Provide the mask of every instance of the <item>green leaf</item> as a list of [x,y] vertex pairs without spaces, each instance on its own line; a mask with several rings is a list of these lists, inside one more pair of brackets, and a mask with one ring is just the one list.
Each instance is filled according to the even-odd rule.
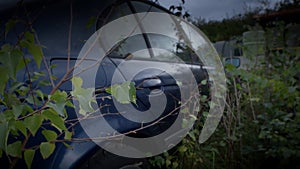
[[64,116],[65,116],[65,107],[67,100],[67,96],[68,96],[66,92],[64,91],[57,91],[52,95],[50,96],[50,100],[54,102],[55,103],[48,102],[47,105],[49,107],[56,111],[59,115]]
[[1,148],[0,150],[0,158],[2,158],[2,157],[3,152]]
[[67,140],[71,140],[72,136],[72,132],[66,131],[65,130],[65,134],[64,139]]
[[3,95],[4,90],[8,80],[9,80],[9,75],[7,74],[9,74],[7,69],[5,67],[1,66],[0,65],[0,70],[1,74],[0,79],[0,95]]
[[186,152],[187,151],[187,147],[185,146],[180,146],[178,149],[179,152],[182,153]]
[[168,167],[171,163],[171,162],[168,158],[166,161],[166,167]]
[[83,82],[81,78],[77,77],[73,77],[72,80],[73,87],[73,91],[71,93],[72,96],[77,98],[79,103],[80,109],[79,113],[85,116],[87,112],[93,112],[95,111],[91,105],[92,102],[96,103],[94,96],[93,98],[94,90],[93,88],[88,88],[86,89],[82,88],[82,84]]
[[24,121],[16,121],[15,124],[16,128],[20,131],[21,131],[22,134],[26,137],[27,137],[27,132],[26,127],[23,122]]
[[51,125],[52,125],[57,128],[57,129],[61,131],[62,130],[66,130],[65,123],[64,125],[64,120],[54,111],[50,109],[43,111],[42,114],[43,115],[45,119],[47,119],[51,121]]
[[8,124],[7,120],[6,122],[0,123],[0,137],[1,135],[0,140],[0,149],[1,149],[5,151],[6,151],[7,142],[9,131]]
[[35,115],[25,118],[24,123],[25,125],[29,130],[34,137],[36,133],[41,126],[43,121],[43,117],[40,115],[39,114],[35,114]]
[[25,65],[29,63],[30,62],[30,58],[24,58],[26,59],[22,59],[17,66],[17,68],[15,69],[20,70],[25,67]]
[[28,47],[28,49],[29,53],[33,56],[34,60],[36,63],[38,67],[39,68],[40,68],[41,62],[43,58],[43,56],[42,52],[41,47],[35,44],[30,44]]
[[20,157],[22,156],[21,152],[22,153],[21,149],[22,143],[21,141],[17,141],[13,143],[8,145],[7,148],[7,154],[14,157]]
[[12,94],[13,93],[19,88],[25,84],[21,82],[15,82],[11,85],[10,86],[8,92],[8,93]]
[[129,104],[131,102],[136,104],[136,90],[133,82],[128,81],[120,85],[118,84],[116,84],[107,89],[106,88],[106,92],[111,94],[117,101],[123,104]]
[[42,155],[43,158],[46,159],[54,152],[55,148],[55,144],[53,143],[46,142],[42,142],[40,145],[40,151]]
[[56,132],[49,130],[43,130],[42,133],[46,139],[46,140],[50,142],[51,141],[55,140],[57,137],[57,136]]
[[29,42],[34,43],[34,34],[30,32],[26,31],[28,32],[25,32],[24,37],[25,35],[25,39]]
[[[23,103],[20,102],[20,99],[15,95],[17,94],[12,94],[4,93],[4,101],[5,101],[7,106],[10,108],[13,108],[10,106],[14,105],[18,105]],[[14,118],[14,115],[11,109],[12,114],[11,112],[12,118]]]
[[66,103],[66,106],[73,108],[75,108],[75,107],[72,102],[68,100]]
[[189,132],[188,135],[193,141],[196,141],[196,137],[194,132]]
[[[22,53],[20,50],[16,49],[15,49],[10,45],[5,44],[5,45],[2,46],[0,53],[0,62],[7,71],[5,71],[9,77],[15,80],[16,78],[16,74],[17,68],[19,64],[19,63],[22,59]],[[3,73],[2,71],[1,73]]]
[[12,19],[10,19],[5,25],[5,35],[6,37],[8,33],[14,26],[15,28],[16,23],[18,23],[18,20]]
[[206,79],[201,81],[201,85],[206,85],[207,84],[207,80]]
[[3,116],[4,120],[8,121],[12,119],[14,119],[13,111],[8,109],[9,110],[5,110],[3,113]]
[[15,119],[19,119],[17,118],[21,115],[24,108],[24,105],[13,105],[12,108],[13,113],[15,117]]
[[21,45],[22,47],[26,47],[27,48],[29,53],[33,56],[33,58],[36,63],[39,69],[40,67],[40,65],[43,58],[42,50],[41,46],[38,45],[34,43],[34,34],[29,32],[26,32],[25,35],[25,40],[21,41]]
[[31,167],[32,162],[35,154],[35,150],[27,149],[29,150],[25,150],[24,153],[24,159],[26,163],[28,169],[32,168]]
[[177,163],[176,161],[172,163],[172,168],[174,168],[174,169],[178,167],[179,163],[178,165],[178,161]]
[[35,94],[36,93],[38,97],[42,99],[43,102],[44,100],[44,95],[42,91],[40,90],[35,90]]

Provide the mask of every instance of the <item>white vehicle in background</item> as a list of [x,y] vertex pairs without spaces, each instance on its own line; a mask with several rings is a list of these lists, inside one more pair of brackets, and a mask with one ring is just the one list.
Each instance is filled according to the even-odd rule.
[[219,41],[213,44],[224,64],[231,64],[238,68],[243,69],[250,69],[259,65],[264,61],[265,55],[265,44],[264,31],[248,31],[244,33],[243,32],[242,40],[234,39],[227,41]]

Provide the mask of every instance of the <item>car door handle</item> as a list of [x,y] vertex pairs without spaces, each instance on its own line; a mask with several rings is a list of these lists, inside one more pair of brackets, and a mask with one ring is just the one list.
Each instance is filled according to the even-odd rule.
[[162,84],[161,80],[159,79],[147,79],[143,81],[143,85],[141,85],[145,88],[154,87],[161,86]]

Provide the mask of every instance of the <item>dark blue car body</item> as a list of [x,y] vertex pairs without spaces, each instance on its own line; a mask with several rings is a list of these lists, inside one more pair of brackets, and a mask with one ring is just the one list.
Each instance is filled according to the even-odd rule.
[[[1,15],[1,30],[4,30],[5,23],[9,18],[19,17],[26,20],[29,19],[32,23],[31,25],[37,33],[40,42],[44,47],[43,52],[48,66],[57,65],[51,69],[52,74],[59,79],[65,74],[67,65],[69,32],[70,26],[70,7],[71,1],[50,0],[46,1],[25,1],[26,10],[29,13],[25,14],[25,8],[18,9],[15,5],[2,10]],[[74,0],[72,3],[72,21],[70,61],[70,66],[74,66],[76,62],[78,55],[86,40],[98,29],[107,23],[122,16],[138,12],[159,12],[168,13],[168,11],[154,3],[148,1],[136,0],[108,0],[100,1],[94,0],[88,1]],[[149,69],[136,75],[134,81],[136,86],[143,86],[137,90],[137,103],[136,108],[140,110],[147,110],[150,106],[148,94],[155,89],[159,89],[165,92],[167,97],[167,105],[163,114],[167,114],[180,106],[180,93],[176,81],[169,75],[156,69]],[[59,168],[64,169],[71,168],[75,168],[82,165],[96,153],[100,150],[100,147],[90,140],[85,142],[69,142],[71,149],[60,143],[56,143],[56,147],[55,151],[48,159],[44,160],[40,155],[36,155],[33,161],[32,168],[54,169]],[[133,48],[127,48],[126,53],[121,53],[117,50],[103,59],[97,73],[97,78],[94,86],[98,89],[106,88],[112,85],[111,82],[113,74],[119,70],[117,66],[125,60],[125,55],[144,48],[155,47],[154,39],[157,43],[164,42],[156,39],[167,38],[149,34],[132,37],[127,41],[135,44]],[[139,128],[140,124],[126,119],[120,115],[105,117],[105,120],[116,130],[121,133],[125,133]],[[133,137],[150,137],[158,134],[166,130],[172,123],[177,116],[177,111],[173,115],[163,120],[162,122],[133,134]],[[207,73],[202,67],[202,63],[198,60],[191,57],[192,53],[181,53],[192,58],[185,60],[189,65],[198,83],[207,78]],[[79,124],[73,127],[74,138],[88,138],[88,136]],[[131,61],[140,66],[146,62],[150,64],[159,64],[163,67],[166,62],[157,60],[138,59]],[[11,32],[0,40],[0,45],[7,43],[14,44],[17,40],[14,32]],[[99,90],[97,98],[98,105],[105,104],[112,104],[110,100],[102,100],[101,98],[110,95],[104,91]],[[42,64],[40,69],[33,63],[29,63],[29,68],[30,72],[41,71],[47,75],[46,67]],[[66,82],[58,88],[68,92],[72,91],[72,86],[71,82]],[[17,75],[18,80],[25,82],[28,80],[27,75],[24,71],[19,71]],[[68,120],[77,118],[75,111],[71,108],[67,108],[68,116]],[[118,158],[116,158],[115,164],[99,166],[101,168],[120,168],[117,163]],[[36,138],[30,141],[29,145],[41,141],[43,138],[37,134]],[[114,106],[110,106],[109,109],[103,109],[103,112],[117,112]],[[18,34],[23,31],[24,25],[16,25],[16,30]],[[50,93],[51,87],[44,87],[40,89],[45,93]],[[127,72],[138,72],[134,66]],[[96,18],[95,22],[89,23],[90,18]],[[18,165],[22,168],[25,162],[20,162]],[[184,77],[185,72],[178,72]],[[124,76],[124,81],[131,80]],[[172,43],[172,39],[168,39],[168,42]],[[123,158],[126,160],[130,161],[131,159]],[[49,79],[46,75],[45,79]]]

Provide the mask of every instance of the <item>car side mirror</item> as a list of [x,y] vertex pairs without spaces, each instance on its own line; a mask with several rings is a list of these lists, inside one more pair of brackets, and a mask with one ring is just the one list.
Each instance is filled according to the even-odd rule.
[[235,58],[226,58],[225,60],[225,64],[231,64],[235,66],[236,68],[240,67],[240,58],[239,58],[233,57]]

